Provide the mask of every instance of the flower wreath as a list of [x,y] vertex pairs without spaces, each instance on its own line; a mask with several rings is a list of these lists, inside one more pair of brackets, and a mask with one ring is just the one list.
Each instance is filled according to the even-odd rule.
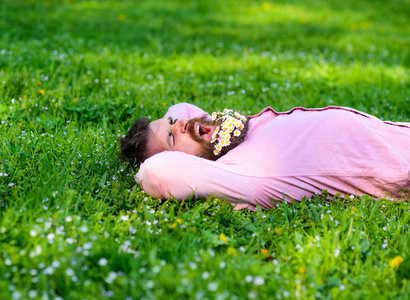
[[221,154],[222,148],[230,145],[232,136],[237,137],[241,136],[241,131],[245,128],[244,123],[248,119],[243,115],[230,109],[226,109],[222,112],[212,112],[212,121],[217,121],[221,120],[222,123],[218,126],[216,126],[215,130],[212,136],[211,143],[215,144],[214,155],[217,156]]

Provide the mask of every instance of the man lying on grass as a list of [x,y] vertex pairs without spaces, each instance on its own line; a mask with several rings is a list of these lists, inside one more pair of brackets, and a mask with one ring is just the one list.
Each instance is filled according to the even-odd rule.
[[348,108],[334,106],[318,109],[295,108],[287,112],[277,112],[268,107],[256,115],[249,117],[227,110],[209,115],[198,107],[183,102],[171,107],[163,118],[150,123],[146,118],[139,119],[120,141],[123,158],[141,166],[135,178],[145,192],[152,197],[164,199],[170,198],[183,199],[191,197],[202,198],[211,195],[226,199],[234,205],[236,209],[245,208],[254,209],[258,202],[263,208],[271,208],[274,200],[300,200],[326,190],[330,196],[368,195],[390,199],[403,199],[410,196],[410,123],[400,123],[384,122],[373,116]]

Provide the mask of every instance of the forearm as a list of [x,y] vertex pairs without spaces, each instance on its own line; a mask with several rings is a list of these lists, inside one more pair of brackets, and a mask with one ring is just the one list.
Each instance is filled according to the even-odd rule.
[[154,156],[146,161],[141,167],[136,177],[136,181],[140,184],[144,191],[152,197],[164,199],[173,197],[179,200],[185,199],[193,196],[197,198],[205,198],[210,195],[219,197],[232,203],[251,203],[254,198],[257,180],[250,176],[233,172],[228,166],[201,158],[189,155],[179,152],[164,152]]

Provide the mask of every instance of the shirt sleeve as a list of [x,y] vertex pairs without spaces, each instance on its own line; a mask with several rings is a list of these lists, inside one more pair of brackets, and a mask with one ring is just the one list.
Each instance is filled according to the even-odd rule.
[[197,118],[201,117],[205,115],[208,117],[210,117],[208,113],[196,106],[188,103],[180,103],[170,107],[167,112],[164,116],[164,118],[171,117],[180,119],[184,118],[188,119]]
[[145,161],[141,166],[139,172],[136,174],[135,179],[146,193],[152,197],[164,199],[173,198],[180,200],[192,197],[199,198],[205,198],[209,196],[216,196],[223,200],[227,200],[233,204],[238,204],[238,207],[242,208],[252,204],[255,196],[257,185],[257,178],[251,176],[246,174],[240,174],[236,172],[228,165],[175,151],[166,151],[153,156]]

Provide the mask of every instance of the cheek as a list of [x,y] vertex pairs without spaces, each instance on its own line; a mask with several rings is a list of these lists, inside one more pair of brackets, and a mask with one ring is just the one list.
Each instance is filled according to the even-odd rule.
[[192,154],[196,154],[196,153],[200,148],[200,144],[195,141],[191,139],[190,139],[186,141],[186,145],[188,149],[187,150]]
[[158,150],[158,147],[156,147],[155,143],[154,143],[150,141],[147,143],[146,150],[146,154],[147,158],[152,156],[160,152],[161,152],[159,148]]
[[184,137],[181,141],[179,145],[176,150],[189,154],[194,155],[198,155],[201,150],[201,145],[197,142],[192,139],[193,138],[188,137]]

